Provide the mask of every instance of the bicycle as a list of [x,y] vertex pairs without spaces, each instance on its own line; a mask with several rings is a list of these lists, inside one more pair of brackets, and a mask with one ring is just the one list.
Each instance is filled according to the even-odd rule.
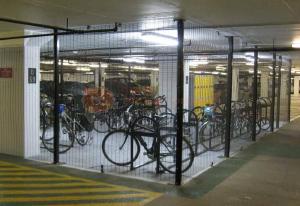
[[[166,171],[173,174],[176,172],[176,134],[163,131],[161,131],[160,125],[160,121],[164,121],[164,117],[156,115],[151,116],[153,117],[143,116],[138,117],[135,119],[129,119],[129,128],[113,131],[111,132],[104,137],[102,145],[102,150],[104,155],[109,162],[118,166],[127,166],[133,164],[138,158],[141,152],[141,146],[144,150],[143,154],[153,161],[157,160],[160,166]],[[186,172],[192,165],[194,160],[194,153],[192,147],[185,137],[183,139],[183,161],[182,172]],[[148,144],[146,138],[153,138],[150,147]]]
[[[81,146],[84,146],[92,142],[93,138],[91,135],[93,129],[93,125],[84,114],[80,113],[73,105],[68,107],[64,103],[59,105],[61,132],[61,137],[59,140],[59,153],[61,154],[65,153],[74,147],[75,141]],[[43,134],[41,138],[42,144],[49,152],[54,153],[54,140],[53,127],[47,127],[43,124]],[[48,110],[53,111],[53,104],[47,104],[46,106]],[[48,118],[45,115],[43,119]],[[72,98],[70,95],[68,98]],[[47,121],[42,121],[45,122]]]

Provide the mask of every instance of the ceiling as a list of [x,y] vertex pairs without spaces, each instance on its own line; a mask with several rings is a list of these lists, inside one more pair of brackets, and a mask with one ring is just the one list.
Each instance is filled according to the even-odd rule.
[[[272,46],[273,40],[277,46],[291,46],[291,42],[300,37],[300,1],[292,0],[249,0],[245,1],[241,0],[150,0],[89,0],[87,1],[79,0],[0,0],[0,17],[10,18],[44,24],[65,27],[68,17],[70,26],[97,25],[118,22],[130,22],[141,21],[150,18],[168,17],[169,18],[183,18],[203,26],[223,27],[217,30],[237,36],[245,43],[251,45]],[[22,26],[4,23],[0,23],[0,31],[4,32],[23,29]],[[300,65],[300,61],[298,53],[286,54],[294,59],[295,64]]]
[[119,22],[124,22],[140,20],[146,17],[153,16],[164,16],[181,17],[192,20],[208,25],[230,25],[259,24],[292,24],[300,22],[300,2],[293,0],[248,0],[247,2],[239,0],[150,0],[112,0],[108,1],[104,0],[91,0],[87,1],[77,0],[6,0],[1,0],[1,6],[0,11],[2,17],[6,17],[35,22],[54,25],[64,26],[66,22],[66,18],[69,18],[71,25],[83,25]]

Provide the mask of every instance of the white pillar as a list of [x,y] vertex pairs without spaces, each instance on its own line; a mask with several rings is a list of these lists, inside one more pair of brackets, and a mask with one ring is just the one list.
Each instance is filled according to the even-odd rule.
[[[44,37],[40,38],[34,38],[25,40],[24,45],[24,158],[35,156],[40,154],[40,74],[40,50],[41,46],[45,44],[53,38],[51,37]],[[28,78],[29,72],[29,68],[34,68],[36,71],[36,83],[29,83]]]
[[184,109],[190,109],[189,106],[189,100],[190,92],[189,90],[190,86],[189,88],[190,81],[189,83],[190,79],[190,61],[186,60],[184,62],[184,104],[183,102],[184,106]]
[[151,86],[150,84],[151,89],[153,92],[155,96],[157,96],[159,83],[158,84],[159,79],[158,81],[159,77],[159,72],[157,71],[152,71],[150,75],[150,82]]
[[299,94],[299,86],[300,76],[295,76],[294,79],[294,96],[297,96],[298,98]]
[[94,72],[95,78],[95,88],[99,88],[100,84],[100,68],[95,68],[95,74]]
[[268,97],[269,95],[269,70],[262,69],[261,74],[261,89],[260,87],[261,93],[261,97]]
[[100,79],[101,77],[100,81],[101,93],[101,95],[104,95],[105,87],[105,83],[106,77],[105,72],[105,68],[100,68]]
[[177,61],[175,60],[168,60],[164,61],[159,61],[159,95],[165,95],[167,100],[168,106],[172,111],[174,113],[176,113],[177,97]]
[[238,101],[239,97],[239,68],[233,68],[232,75],[232,101]]

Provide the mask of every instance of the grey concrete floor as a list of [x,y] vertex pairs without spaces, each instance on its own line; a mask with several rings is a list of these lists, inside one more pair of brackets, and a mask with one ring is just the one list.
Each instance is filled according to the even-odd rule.
[[162,196],[147,206],[162,205],[168,205],[168,203],[175,206],[188,205],[192,205],[215,206],[213,205],[232,206],[248,205],[255,206],[300,206],[300,154],[300,119],[298,119],[274,133],[267,136],[235,157],[227,160],[218,166],[208,171],[189,184],[179,189],[175,193]]

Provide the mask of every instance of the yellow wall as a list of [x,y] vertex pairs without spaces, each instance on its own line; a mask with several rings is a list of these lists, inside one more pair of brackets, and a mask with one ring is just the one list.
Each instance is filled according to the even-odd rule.
[[194,84],[194,107],[202,107],[208,105],[212,105],[214,102],[214,77],[211,75],[195,75]]

